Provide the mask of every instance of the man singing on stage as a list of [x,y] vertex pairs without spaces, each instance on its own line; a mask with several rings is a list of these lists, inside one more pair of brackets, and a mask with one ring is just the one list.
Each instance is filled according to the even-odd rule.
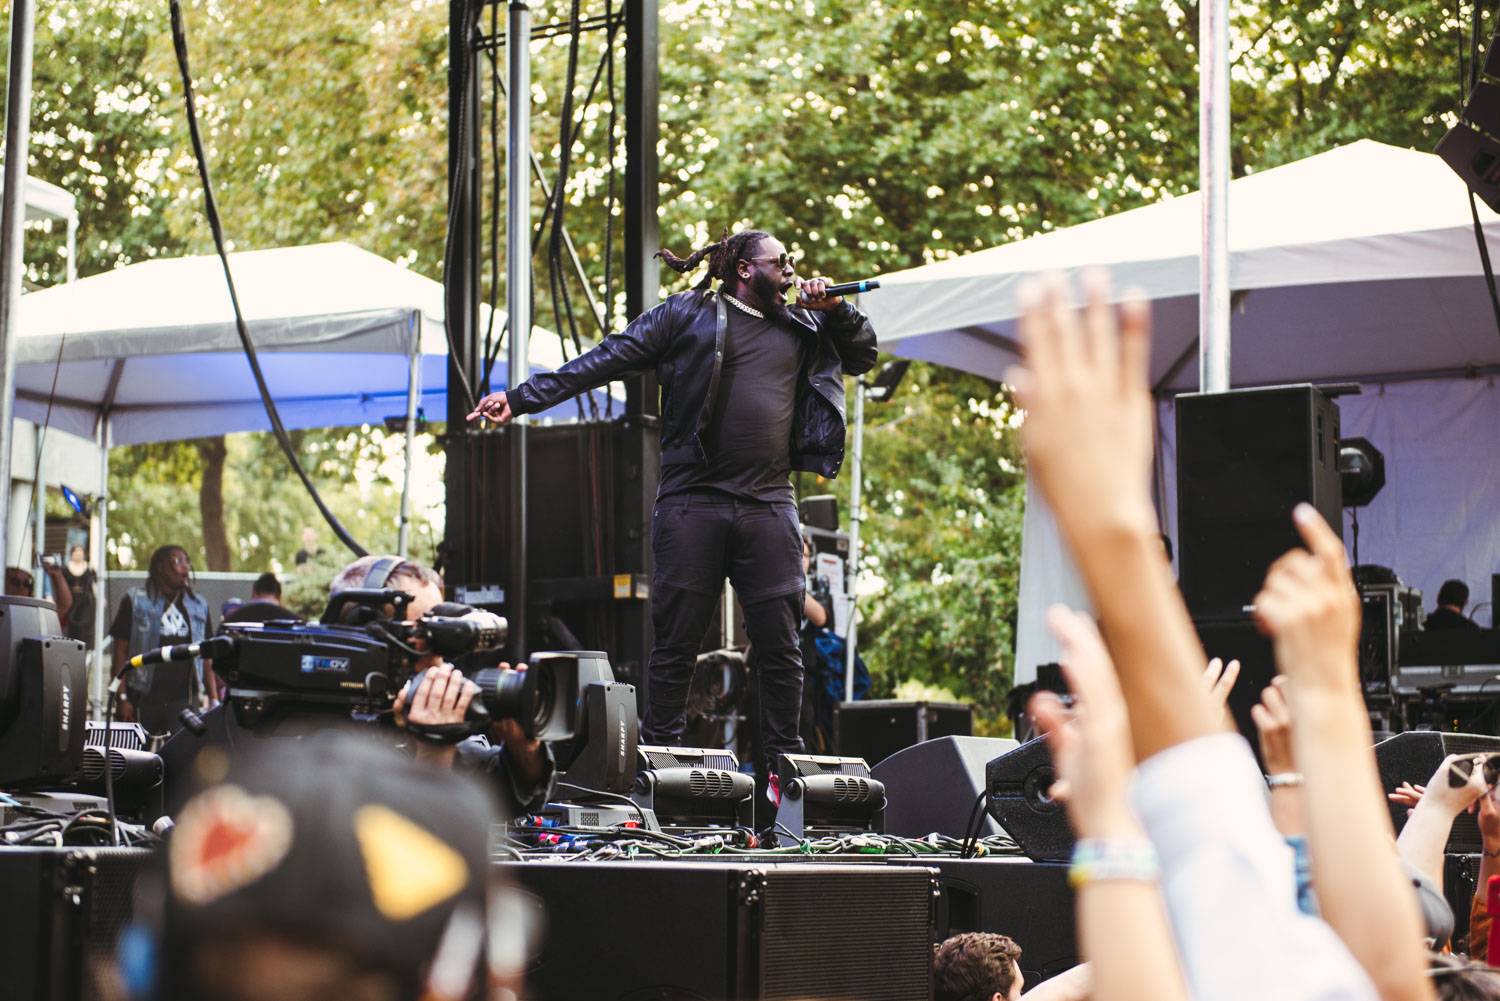
[[[859,375],[871,369],[877,356],[875,334],[866,316],[841,298],[828,296],[824,279],[801,280],[783,244],[767,233],[751,230],[729,236],[682,259],[664,249],[658,255],[675,270],[686,274],[707,257],[709,271],[693,290],[671,296],[595,347],[552,373],[538,374],[510,391],[487,395],[469,416],[504,424],[517,414],[535,413],[634,371],[654,369],[661,388],[662,472],[652,524],[654,567],[651,598],[654,638],[642,742],[680,746],[684,735],[687,692],[696,658],[727,575],[741,601],[754,658],[765,760],[757,764],[766,775],[780,753],[798,753],[803,670],[797,638],[805,583],[798,518],[789,476],[791,469],[835,477],[844,457],[845,419],[844,374]],[[796,306],[786,306],[786,292],[795,286],[800,291]]]

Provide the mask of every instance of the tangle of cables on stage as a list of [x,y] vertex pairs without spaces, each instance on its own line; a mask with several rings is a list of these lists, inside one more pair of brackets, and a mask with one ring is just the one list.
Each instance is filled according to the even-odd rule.
[[496,856],[514,859],[550,859],[560,861],[597,861],[716,856],[762,858],[809,856],[878,856],[972,858],[1022,855],[1013,839],[1001,833],[971,840],[933,833],[919,839],[869,832],[829,834],[804,838],[778,825],[775,831],[795,843],[782,845],[764,844],[752,830],[742,827],[678,833],[651,831],[632,823],[607,828],[563,826],[550,817],[527,816],[508,826],[509,840],[494,847]]

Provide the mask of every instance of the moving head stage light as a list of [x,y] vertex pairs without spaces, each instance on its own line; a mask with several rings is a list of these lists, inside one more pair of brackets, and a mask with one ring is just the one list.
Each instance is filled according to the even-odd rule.
[[[347,712],[353,719],[372,721],[389,713],[398,691],[408,688],[408,699],[423,676],[414,666],[427,655],[454,657],[495,650],[507,642],[507,620],[491,613],[452,603],[436,605],[428,615],[410,623],[403,618],[411,596],[398,590],[350,589],[334,595],[319,624],[282,621],[225,624],[226,633],[196,644],[168,647],[133,659],[133,665],[205,656],[214,658],[215,672],[229,684],[227,698],[241,727],[253,727],[275,713],[297,709]],[[450,740],[485,731],[494,719],[517,719],[529,736],[548,741],[571,738],[576,727],[579,698],[580,657],[567,653],[534,654],[525,673],[483,668],[471,676],[481,691],[468,708],[467,721],[452,727],[409,727],[427,739]]]

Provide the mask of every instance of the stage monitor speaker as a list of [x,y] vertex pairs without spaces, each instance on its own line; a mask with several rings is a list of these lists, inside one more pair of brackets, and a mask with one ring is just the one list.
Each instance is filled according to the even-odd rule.
[[1341,483],[1338,468],[1339,410],[1334,400],[1316,386],[1298,385],[1177,396],[1178,561],[1181,589],[1193,618],[1226,619],[1246,615],[1272,561],[1301,542],[1290,517],[1293,509],[1300,502],[1311,503],[1340,534],[1342,529]]
[[1028,992],[1035,984],[1075,966],[1081,959],[1074,916],[1074,894],[1068,882],[1068,864],[1032,862],[1018,857],[974,859],[927,856],[910,859],[888,857],[889,863],[927,866],[938,870],[941,887],[937,911],[936,942],[964,932],[993,932],[1011,937],[1023,950],[1019,962]]
[[503,863],[498,867],[547,912],[549,932],[533,968],[527,972],[527,997],[533,1001],[750,1001],[797,998],[806,1001],[921,1001],[932,998],[931,961],[937,893],[936,873],[922,866],[747,862],[704,863],[618,860],[606,863],[575,862],[562,865]]
[[[872,769],[872,777],[884,784],[886,792],[885,832],[890,835],[919,838],[934,832],[962,839],[968,834],[967,826],[976,801],[985,790],[985,769],[988,762],[1020,746],[1015,740],[966,736],[946,736],[914,744],[887,757]],[[980,837],[1001,833],[999,827],[987,813],[981,813]]]
[[134,877],[155,853],[141,848],[38,848],[12,847],[0,852],[0,962],[4,975],[4,997],[32,1001],[83,1001],[114,996],[114,954],[117,937],[132,913]]
[[[1426,784],[1447,755],[1469,753],[1500,753],[1500,737],[1474,734],[1460,734],[1431,731],[1410,731],[1398,734],[1377,744],[1375,750],[1382,788],[1388,793],[1406,780],[1414,784]],[[1476,814],[1460,813],[1452,825],[1445,851],[1451,854],[1476,854],[1483,851]],[[1388,803],[1394,828],[1399,834],[1407,819],[1406,806]]]
[[835,749],[839,755],[862,758],[872,766],[897,752],[926,740],[949,736],[966,736],[972,733],[973,706],[959,703],[895,700],[865,700],[839,703],[834,706],[833,735]]
[[990,761],[986,768],[987,807],[990,815],[1030,859],[1037,861],[1066,861],[1071,859],[1074,837],[1068,824],[1063,805],[1047,795],[1057,776],[1044,738],[1035,738]]

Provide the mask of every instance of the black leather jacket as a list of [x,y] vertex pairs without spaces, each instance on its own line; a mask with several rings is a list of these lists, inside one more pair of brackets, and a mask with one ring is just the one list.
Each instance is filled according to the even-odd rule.
[[[704,464],[708,458],[702,440],[719,383],[727,318],[725,299],[714,292],[692,291],[675,294],[631,322],[623,331],[607,336],[599,345],[553,372],[536,374],[507,395],[513,414],[536,413],[635,371],[654,369],[662,391],[661,445],[663,465]],[[876,337],[867,317],[846,301],[840,308],[821,312],[792,307],[791,314],[808,338],[817,340],[806,353],[797,392],[790,448],[790,468],[835,477],[844,458],[846,414],[843,374],[859,375],[871,369],[877,357]]]

